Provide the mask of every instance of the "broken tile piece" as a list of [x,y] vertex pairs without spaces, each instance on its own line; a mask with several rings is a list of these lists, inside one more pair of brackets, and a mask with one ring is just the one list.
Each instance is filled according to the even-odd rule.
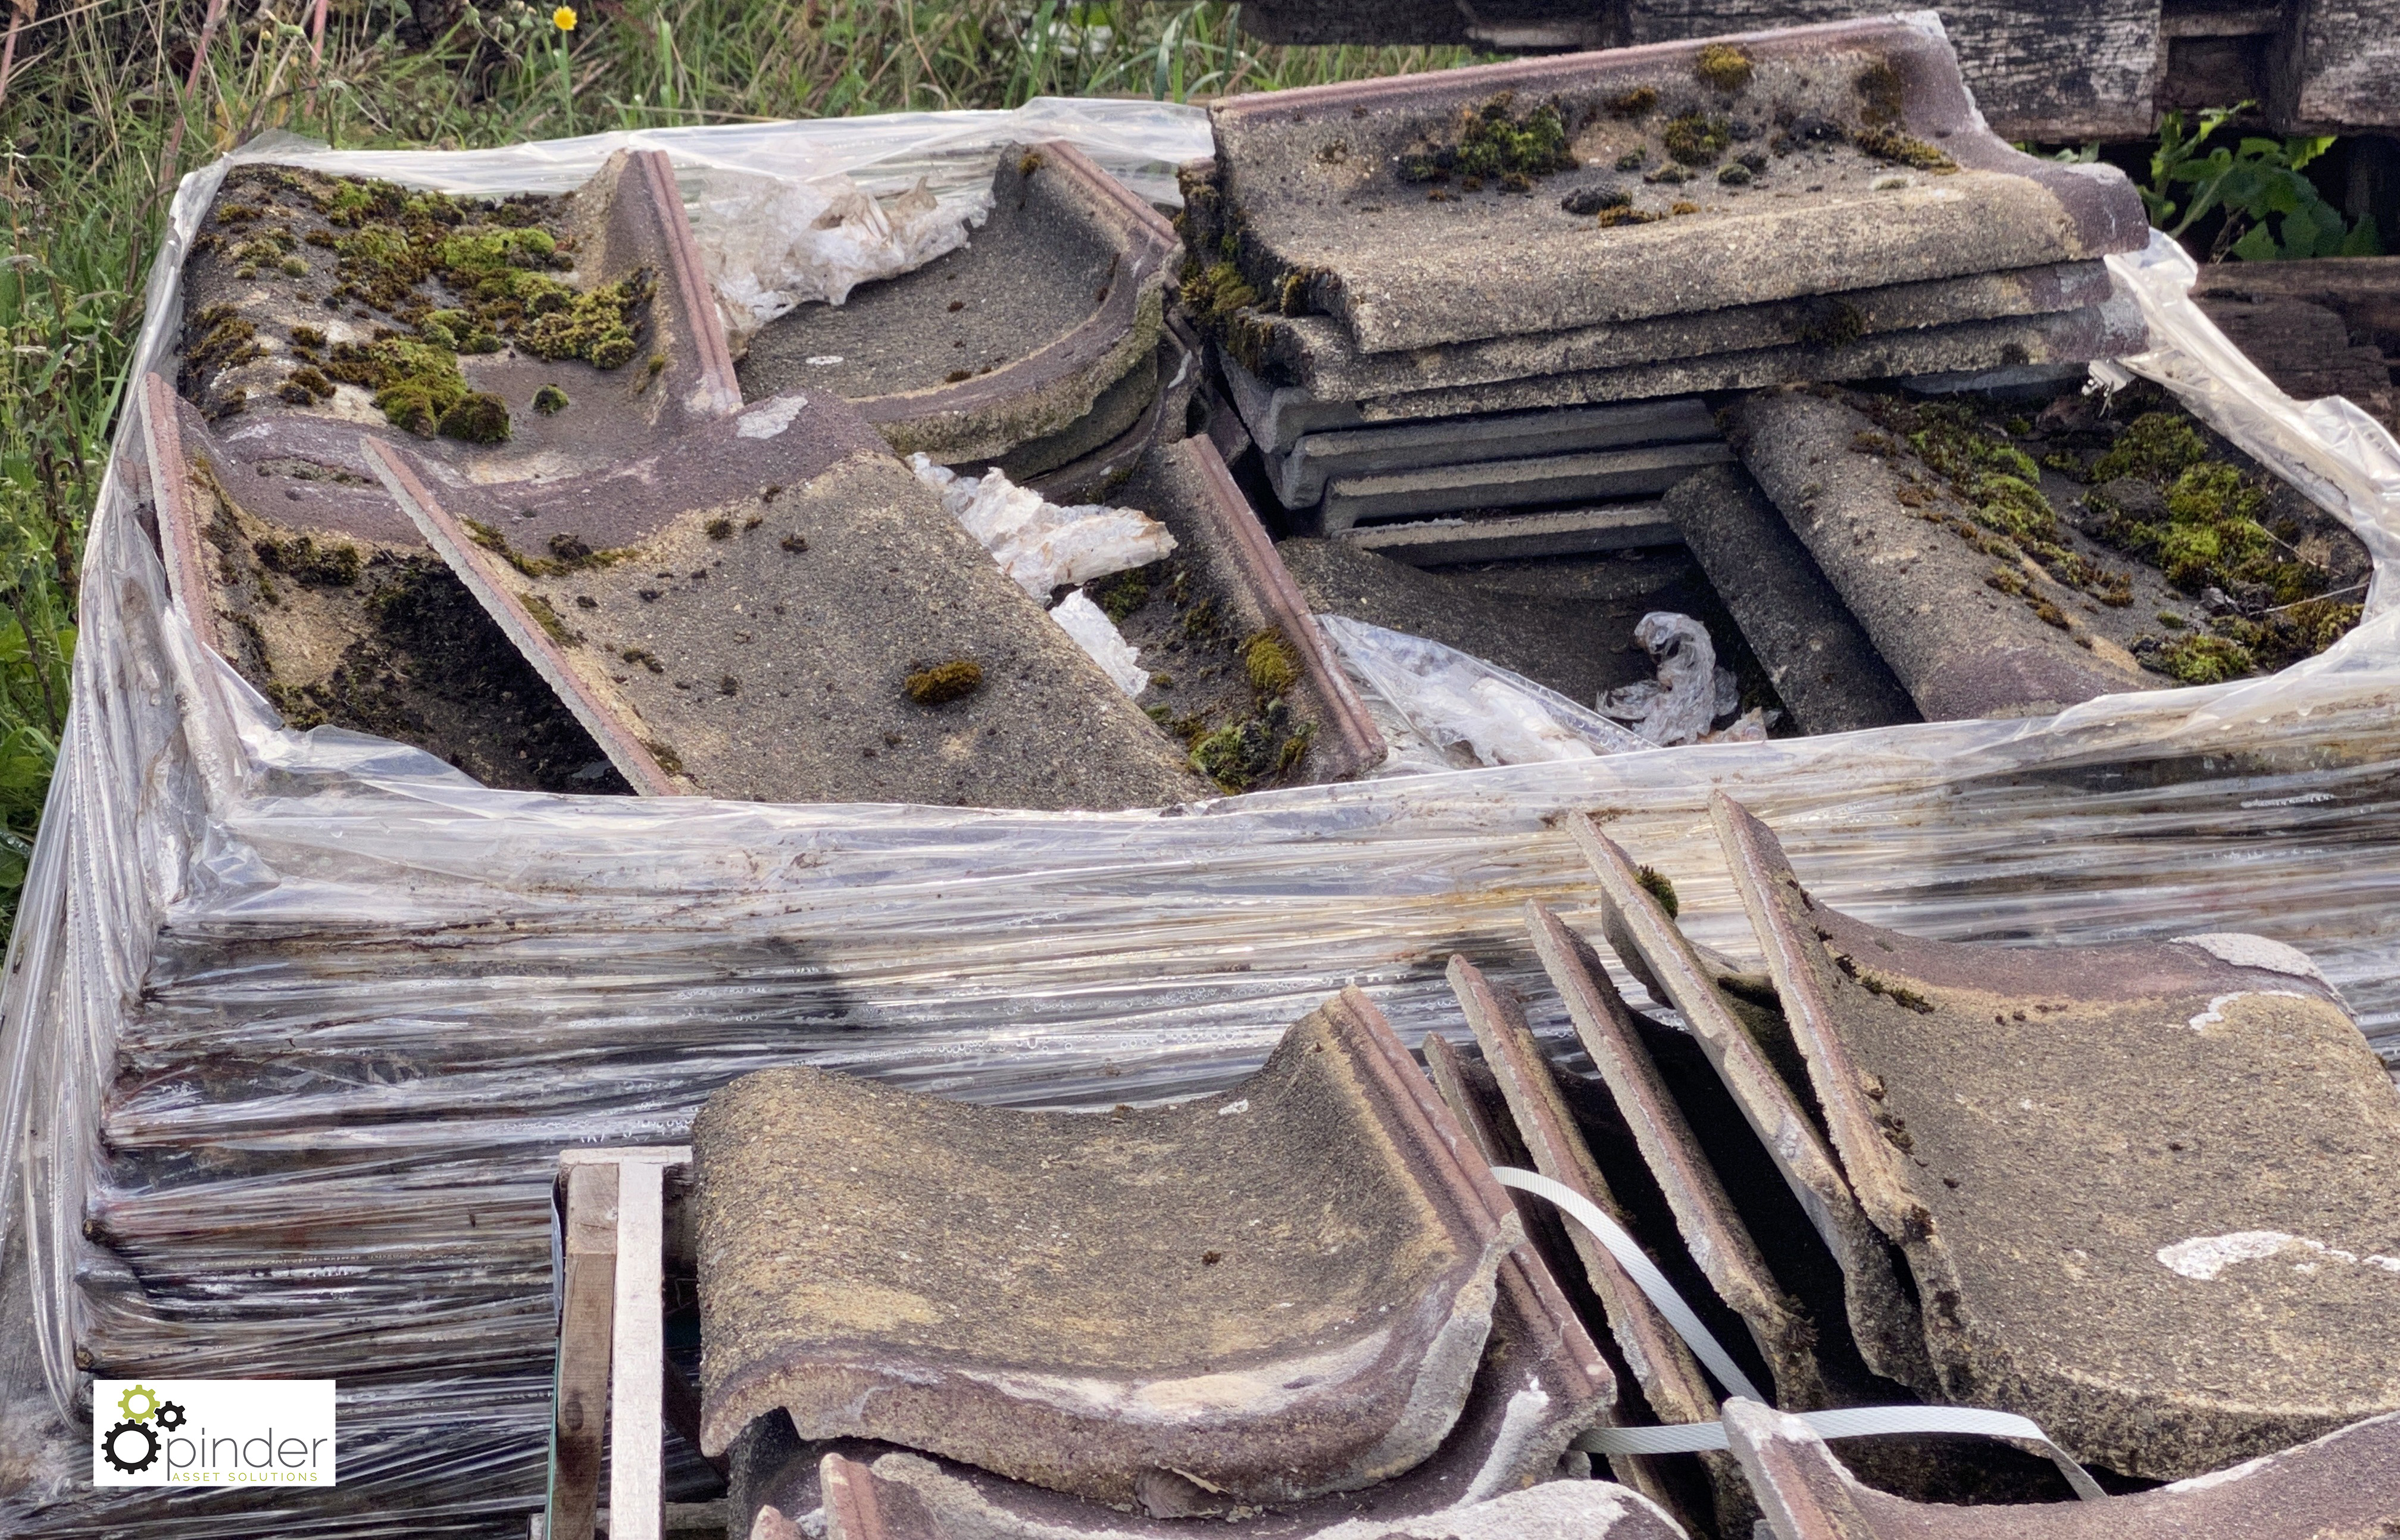
[[1780,1077],[1715,984],[1718,971],[1711,969],[1648,891],[1632,861],[1586,813],[1568,818],[1568,828],[1600,882],[1609,942],[1631,971],[1681,1014],[1843,1273],[1849,1328],[1867,1366],[1876,1373],[1925,1394],[1937,1388],[1917,1309],[1902,1288],[1889,1247],[1873,1224],[1797,1094]]
[[488,486],[604,470],[739,406],[716,314],[663,156],[619,153],[572,194],[484,201],[265,163],[229,170],[182,265],[184,314],[173,389],[157,376],[140,386],[159,542],[170,556],[175,597],[202,635],[299,730],[323,723],[395,738],[427,749],[488,784],[560,791],[625,789],[590,734],[459,587],[377,482],[361,449],[361,428],[411,440],[418,456]]
[[1740,466],[1698,470],[1669,491],[1661,505],[1766,672],[1779,698],[1802,731],[1815,735],[1921,721],[1916,705],[1795,535]]
[[1929,721],[2050,714],[2104,694],[2154,688],[2166,683],[2082,620],[2080,597],[2011,547],[1947,489],[1915,483],[1877,449],[1889,443],[1870,418],[1846,402],[1795,388],[1752,395],[1734,408],[1733,442],[1743,461]]
[[[894,1452],[869,1463],[828,1454],[823,1470],[825,1540],[1156,1540],[1189,1529],[1142,1520],[1061,1498],[1008,1503],[993,1500],[1001,1484],[978,1473],[941,1465],[917,1455]],[[1479,1495],[1429,1510],[1369,1502],[1331,1511],[1287,1511],[1240,1520],[1208,1533],[1277,1540],[1684,1540],[1685,1532],[1655,1505],[1634,1492],[1610,1482],[1565,1479]]]
[[1534,947],[1670,1209],[1691,1257],[1722,1300],[1742,1317],[1772,1376],[1779,1404],[1808,1411],[1831,1404],[1815,1353],[1817,1329],[1773,1275],[1639,1037],[1628,1007],[1591,947],[1540,904],[1528,903],[1527,920]]
[[1757,1492],[1774,1540],[2195,1540],[2202,1536],[2246,1540],[2343,1540],[2391,1533],[2400,1516],[2400,1417],[2386,1416],[2353,1424],[2305,1444],[2151,1491],[2096,1501],[1964,1506],[1916,1503],[1866,1487],[1850,1476],[1816,1433],[1797,1418],[1735,1397],[1724,1408],[1727,1442]]
[[756,1418],[781,1407],[802,1439],[867,1436],[1092,1501],[1180,1516],[1353,1491],[1409,1471],[1440,1447],[1466,1401],[1490,1329],[1496,1270],[1523,1236],[1514,1210],[1370,1002],[1348,989],[1293,1027],[1259,1073],[1228,1093],[1179,1104],[1090,1115],[989,1109],[798,1068],[750,1075],[714,1096],[694,1124],[705,1451],[717,1452]]
[[[1065,142],[1003,147],[993,181],[993,211],[966,245],[907,274],[856,288],[842,306],[805,305],[771,321],[755,336],[739,370],[750,399],[826,390],[844,397],[903,454],[923,452],[941,464],[997,460],[1077,424],[1121,381],[1138,397],[1154,388],[1144,375],[1161,334],[1164,290],[1179,238],[1162,216]],[[1029,477],[1066,462],[1069,453],[1046,466],[1018,464]]]
[[861,801],[1051,808],[1116,808],[1181,801],[1204,791],[1178,751],[838,399],[784,397],[669,442],[634,471],[512,488],[504,502],[484,488],[442,479],[434,464],[381,441],[370,456],[393,495],[636,787],[653,795],[701,794],[780,802]]
[[[1230,98],[1211,107],[1225,215],[1239,218],[1243,272],[1255,290],[1343,320],[1361,350],[1375,353],[1774,301],[1856,287],[1862,273],[1886,285],[2084,260],[2142,246],[2148,228],[2137,196],[2121,173],[2042,161],[2012,150],[1982,125],[1938,26],[1890,17],[1743,35],[1743,75],[1730,91],[1699,77],[1702,44],[1674,44]],[[1631,194],[1649,221],[1607,226],[1560,206],[1575,193],[1617,183],[1616,161],[1640,156],[1635,167],[1687,163],[1709,180]],[[1721,185],[1713,173],[1734,156],[1737,131],[1757,146],[1773,198]],[[1499,150],[1468,143],[1496,115],[1511,130]]]
[[1929,941],[1861,923],[1807,896],[1768,826],[1720,794],[1711,810],[1847,1173],[1869,1216],[1904,1252],[1926,1301],[1925,1334],[1947,1399],[2021,1412],[2079,1459],[2142,1478],[2190,1477],[2400,1407],[2400,1368],[2386,1326],[2400,1308],[2400,1222],[2379,1188],[2400,1153],[2400,1097],[2338,998],[2300,952],[2260,937],[2223,935],[2108,947],[1998,947]]
[[[1452,957],[1448,977],[1536,1170],[1580,1194],[1622,1226],[1628,1223],[1531,1033],[1515,997],[1493,986],[1466,959]],[[1667,1424],[1708,1422],[1716,1416],[1717,1397],[1689,1348],[1614,1256],[1581,1226],[1569,1226],[1569,1239],[1606,1315],[1607,1323],[1656,1420]],[[1711,1452],[1700,1457],[1708,1474],[1717,1529],[1729,1530],[1755,1516],[1728,1458]]]

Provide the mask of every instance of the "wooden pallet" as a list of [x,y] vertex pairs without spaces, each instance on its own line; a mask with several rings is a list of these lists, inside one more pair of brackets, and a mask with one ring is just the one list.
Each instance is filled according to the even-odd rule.
[[[684,1201],[689,1187],[691,1154],[689,1146],[640,1146],[563,1151],[554,1192],[559,1331],[546,1510],[532,1521],[534,1540],[661,1540],[671,1530],[662,1485],[664,1431],[670,1424],[697,1449],[700,1402],[697,1389],[665,1354],[663,1287],[670,1258],[689,1260],[689,1233]],[[598,1504],[605,1451],[609,1479],[607,1508]],[[700,1528],[701,1514],[676,1513],[677,1528]],[[720,1505],[675,1505],[716,1510]]]

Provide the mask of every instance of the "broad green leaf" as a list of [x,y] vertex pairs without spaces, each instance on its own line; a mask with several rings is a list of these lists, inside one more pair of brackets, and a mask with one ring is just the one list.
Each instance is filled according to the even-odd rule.
[[2336,142],[2335,136],[2298,136],[2285,139],[2283,145],[2285,163],[2297,170],[2304,167],[2329,150]]
[[2230,250],[2230,254],[2235,258],[2246,261],[2272,261],[2279,255],[2276,243],[2264,224],[2253,225]]

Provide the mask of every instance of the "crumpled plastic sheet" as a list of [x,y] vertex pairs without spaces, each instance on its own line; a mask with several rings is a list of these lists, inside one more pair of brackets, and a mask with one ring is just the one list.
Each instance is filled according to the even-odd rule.
[[[1634,855],[1672,877],[1695,937],[1741,957],[1756,955],[1705,820],[1704,797],[1722,786],[1774,823],[1811,891],[1869,920],[1929,935],[2046,947],[2251,929],[2308,951],[2388,1057],[2400,1048],[2400,616],[2389,579],[2400,523],[2400,446],[2352,410],[2288,402],[2227,348],[2157,251],[2119,266],[2151,314],[2159,348],[2127,365],[2159,379],[2359,529],[2379,560],[2365,622],[2329,651],[2269,679],[2100,699],[2049,719],[1946,723],[1297,788],[1162,811],[1108,815],[568,797],[486,790],[416,750],[329,728],[294,735],[233,672],[196,645],[139,522],[138,430],[124,427],[89,544],[71,715],[0,995],[0,1147],[13,1158],[0,1251],[24,1257],[32,1290],[0,1309],[31,1324],[51,1398],[72,1416],[85,1373],[338,1377],[344,1480],[333,1492],[92,1492],[72,1480],[0,1499],[0,1532],[22,1535],[521,1535],[542,1491],[552,1340],[548,1191],[562,1146],[677,1141],[710,1090],[750,1070],[799,1061],[993,1103],[1090,1107],[1209,1091],[1252,1070],[1285,1026],[1344,983],[1367,989],[1406,1037],[1459,1029],[1441,974],[1452,951],[1528,989],[1538,1028],[1565,1029],[1523,941],[1521,905],[1538,897],[1588,922],[1592,888],[1559,816],[1598,811]],[[995,143],[993,118],[910,117],[648,134],[682,161],[915,177]],[[320,157],[340,169],[487,190],[570,187],[597,161],[599,140],[464,156]],[[1206,133],[1189,112],[1041,102],[1044,130],[1171,164]],[[137,361],[162,358],[182,249],[215,183],[199,172],[179,193]]]
[[1319,616],[1317,626],[1335,648],[1345,672],[1365,684],[1375,703],[1402,718],[1412,735],[1440,751],[1465,750],[1480,765],[1496,766],[1588,759],[1603,754],[1639,751],[1656,746],[1643,737],[1536,681],[1437,641],[1342,616]]
[[944,509],[989,550],[1005,572],[1030,595],[1044,600],[1060,585],[1079,584],[1162,560],[1176,550],[1176,538],[1165,525],[1142,511],[1094,504],[1065,506],[1050,503],[1032,488],[1016,486],[996,467],[977,478],[963,477],[918,452],[907,460],[919,480],[940,496]]
[[944,204],[923,181],[898,196],[878,200],[849,177],[838,174],[802,180],[714,169],[704,172],[689,214],[719,314],[737,357],[764,324],[807,302],[842,305],[856,285],[903,274],[967,243],[971,227],[980,225],[990,208],[989,191]]
[[1604,693],[1596,703],[1602,714],[1624,723],[1645,741],[1664,746],[1696,742],[1708,732],[1714,718],[1729,712],[1739,702],[1738,685],[1730,672],[1716,665],[1714,646],[1705,626],[1689,616],[1658,610],[1644,615],[1635,627],[1634,637],[1657,665],[1657,677]]
[[1151,683],[1150,672],[1139,665],[1139,649],[1129,645],[1103,609],[1079,587],[1048,611],[1052,618],[1128,697],[1139,696]]

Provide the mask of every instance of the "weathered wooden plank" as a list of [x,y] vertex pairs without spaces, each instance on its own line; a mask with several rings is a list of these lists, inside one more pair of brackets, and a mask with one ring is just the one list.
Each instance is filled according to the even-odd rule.
[[2400,256],[2353,258],[2320,258],[2303,262],[2229,263],[2203,267],[2192,293],[2196,298],[2225,297],[2261,302],[2275,299],[2297,300],[2325,307],[2343,318],[2351,345],[2373,345],[2395,362],[2400,362]]
[[2339,394],[2381,421],[2393,424],[2396,419],[2392,365],[2375,347],[2352,344],[2341,317],[2330,307],[2298,299],[2270,298],[2257,301],[2213,295],[2201,297],[2201,306],[2225,334],[2286,394],[2301,402]]
[[[1961,74],[1994,131],[2011,140],[2061,141],[2143,137],[2152,130],[2153,96],[2163,72],[2160,0],[1964,0],[1941,7],[1943,25],[1960,60]],[[1891,10],[1888,0],[1634,0],[1630,18],[1632,43],[1637,44],[1874,16]]]
[[619,1167],[612,1356],[620,1367],[610,1386],[610,1540],[659,1540],[662,1533],[663,1343],[663,1169],[658,1161],[626,1160]]
[[[2004,138],[2052,141],[2146,137],[2152,131],[2153,99],[2165,73],[2160,0],[1962,0],[1940,8],[1969,85],[1992,128]],[[1268,42],[1422,45],[1466,42],[1506,50],[1576,49],[1682,39],[1887,14],[1890,0],[1458,0],[1449,7],[1429,0],[1369,5],[1362,0],[1251,0],[1241,8],[1244,30]],[[2317,0],[2321,4],[2388,13],[2396,0]]]
[[1239,22],[1247,35],[1272,44],[1307,46],[1346,44],[1369,39],[1430,46],[1467,44],[1466,18],[1453,0],[1247,0],[1240,9]]
[[566,1189],[561,1324],[557,1356],[547,1533],[551,1540],[593,1540],[610,1367],[618,1231],[619,1166],[597,1163],[568,1165],[564,1172]]
[[2270,105],[2270,121],[2281,131],[2345,132],[2400,125],[2400,0],[2294,0],[2276,53]]

